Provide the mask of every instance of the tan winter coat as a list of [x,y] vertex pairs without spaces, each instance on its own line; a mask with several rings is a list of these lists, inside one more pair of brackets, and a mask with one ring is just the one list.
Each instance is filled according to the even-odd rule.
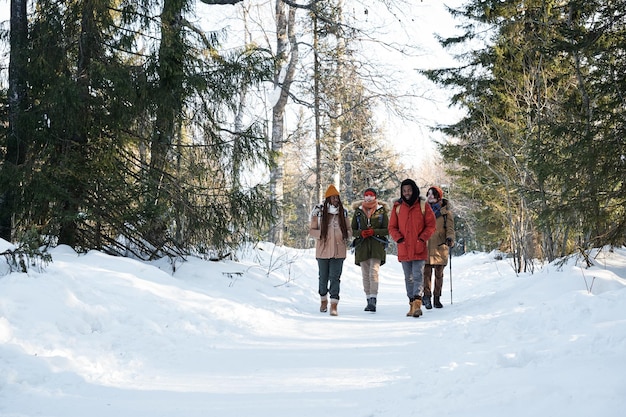
[[[454,242],[455,240],[454,221],[453,214],[447,200],[443,198],[439,217],[436,217],[436,228],[435,232],[428,241],[428,245],[429,259],[427,263],[431,265],[448,265],[449,247],[445,244],[448,237]],[[444,228],[444,219],[446,223]]]
[[[310,222],[309,234],[316,239],[316,258],[321,259],[341,258],[345,259],[347,254],[347,240],[344,241],[339,223],[339,214],[329,214],[331,217],[328,224],[329,228],[326,241],[320,240],[321,232],[320,228],[323,205],[317,205],[314,209],[311,215]],[[346,209],[343,214],[346,218],[347,231],[349,240],[352,234],[350,228],[350,224],[347,218],[349,216]]]

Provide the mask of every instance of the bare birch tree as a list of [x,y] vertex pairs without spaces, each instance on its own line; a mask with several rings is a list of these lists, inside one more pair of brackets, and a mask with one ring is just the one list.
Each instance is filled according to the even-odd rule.
[[276,60],[274,78],[274,89],[278,98],[272,108],[271,150],[275,156],[275,163],[270,173],[270,188],[271,198],[274,203],[274,221],[270,228],[268,239],[278,245],[282,245],[283,239],[284,218],[283,213],[284,175],[284,163],[283,150],[285,142],[285,133],[284,118],[290,90],[294,77],[298,60],[298,46],[296,37],[295,20],[296,8],[289,6],[282,0],[276,0],[275,10],[276,22]]

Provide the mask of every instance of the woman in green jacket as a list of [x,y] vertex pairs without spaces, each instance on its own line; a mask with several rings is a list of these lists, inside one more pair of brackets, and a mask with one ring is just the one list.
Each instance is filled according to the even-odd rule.
[[353,204],[354,213],[351,224],[353,234],[356,238],[353,243],[355,252],[355,263],[361,267],[363,287],[367,300],[365,311],[375,312],[379,283],[379,268],[386,262],[386,252],[388,229],[388,205],[377,200],[376,190],[368,187],[364,192],[364,199]]

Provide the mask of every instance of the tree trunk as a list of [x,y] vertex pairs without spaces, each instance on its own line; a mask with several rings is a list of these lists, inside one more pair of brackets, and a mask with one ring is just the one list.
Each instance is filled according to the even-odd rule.
[[279,92],[278,99],[272,108],[272,115],[271,148],[277,160],[270,173],[270,191],[273,202],[274,221],[270,228],[269,239],[277,245],[283,245],[284,218],[283,213],[284,179],[284,166],[283,149],[285,140],[284,135],[284,115],[290,89],[294,76],[298,59],[298,50],[295,33],[295,8],[289,7],[281,0],[276,0],[277,50],[277,62],[274,77],[274,89]]
[[3,166],[3,173],[7,186],[0,201],[0,237],[10,242],[12,238],[12,221],[17,192],[19,188],[15,168],[23,164],[26,156],[25,127],[21,121],[26,107],[26,80],[28,36],[27,7],[27,0],[12,0],[10,12],[10,49],[8,102],[9,110],[9,127],[6,142],[5,164]]
[[159,84],[155,128],[150,149],[150,164],[147,179],[147,191],[145,205],[145,212],[148,222],[145,236],[157,251],[165,243],[167,226],[165,216],[169,202],[168,191],[168,158],[170,149],[175,140],[177,129],[177,119],[182,110],[182,98],[185,48],[182,39],[182,10],[186,0],[165,0],[161,16],[161,37],[159,49],[158,66]]
[[315,14],[313,16],[313,43],[314,65],[313,82],[314,84],[313,93],[315,128],[316,163],[315,174],[315,191],[317,198],[317,202],[322,201],[323,193],[321,182],[322,169],[321,158],[322,160],[321,145],[320,96],[320,79],[319,46],[318,20]]
[[[334,184],[341,194],[342,191],[342,178],[341,174],[342,162],[342,132],[343,128],[342,124],[343,118],[343,106],[344,94],[338,90],[332,104],[332,111],[333,117],[331,123],[333,135],[332,142],[332,176]],[[336,71],[337,85],[344,89],[345,83],[345,68],[344,63],[346,47],[346,41],[341,30],[335,33],[336,43]],[[337,16],[336,17],[338,26],[343,25],[343,0],[337,0],[336,9]]]
[[85,190],[84,182],[78,176],[86,171],[86,158],[88,142],[88,129],[91,120],[90,107],[91,66],[96,50],[97,28],[95,22],[94,0],[88,0],[84,2],[82,12],[79,54],[77,60],[78,111],[76,117],[82,122],[76,124],[80,128],[76,128],[68,139],[67,144],[63,151],[66,158],[72,161],[73,171],[64,184],[67,188],[67,198],[61,202],[62,212],[59,234],[59,244],[65,244],[75,248],[77,244],[78,221],[81,204],[84,198]]

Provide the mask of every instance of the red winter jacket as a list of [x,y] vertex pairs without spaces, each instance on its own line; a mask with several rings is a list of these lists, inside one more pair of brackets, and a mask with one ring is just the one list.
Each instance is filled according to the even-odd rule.
[[[426,243],[436,230],[436,218],[429,204],[426,204],[424,199],[420,198],[412,207],[401,199],[394,202],[394,204],[389,222],[388,231],[393,240],[397,243],[398,261],[428,260],[428,251]],[[422,206],[425,210],[422,214]]]

